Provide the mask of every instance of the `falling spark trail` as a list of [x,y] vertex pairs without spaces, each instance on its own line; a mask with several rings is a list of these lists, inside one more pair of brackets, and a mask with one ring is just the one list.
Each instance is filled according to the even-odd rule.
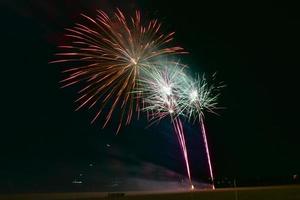
[[214,179],[212,167],[211,162],[210,154],[207,140],[206,132],[203,119],[204,118],[200,117],[200,122],[202,134],[204,142],[207,158],[208,162],[210,177],[213,185],[213,189],[215,189],[214,183]]
[[186,143],[185,141],[183,127],[180,119],[179,118],[175,118],[173,121],[173,126],[180,146],[184,157],[187,174],[192,188],[193,186],[191,179],[190,168],[189,164],[187,148],[186,147]]

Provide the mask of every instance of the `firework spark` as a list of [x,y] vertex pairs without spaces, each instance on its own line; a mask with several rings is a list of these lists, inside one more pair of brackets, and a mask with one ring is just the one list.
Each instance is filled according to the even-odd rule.
[[97,18],[92,18],[86,15],[82,14],[87,23],[77,23],[75,27],[67,30],[68,44],[59,46],[62,52],[55,54],[60,58],[50,63],[68,63],[69,68],[63,71],[68,76],[61,81],[63,87],[70,86],[82,82],[83,88],[78,91],[79,96],[76,101],[79,105],[76,110],[85,107],[90,108],[97,107],[97,112],[92,121],[92,123],[98,118],[105,108],[107,109],[106,118],[103,127],[110,121],[114,112],[120,105],[121,110],[120,115],[117,131],[118,132],[123,123],[123,117],[126,125],[131,121],[133,112],[139,110],[138,102],[132,97],[131,93],[137,86],[137,80],[140,70],[144,68],[148,68],[157,61],[159,57],[174,54],[185,53],[181,47],[173,46],[169,45],[173,38],[174,32],[166,34],[161,33],[161,24],[155,19],[145,23],[142,22],[140,12],[136,11],[134,16],[130,17],[126,17],[118,8],[111,16],[98,9]]

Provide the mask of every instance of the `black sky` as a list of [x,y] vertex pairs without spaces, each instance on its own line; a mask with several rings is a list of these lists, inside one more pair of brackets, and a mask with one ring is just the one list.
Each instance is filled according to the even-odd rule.
[[[9,178],[37,170],[40,174],[49,166],[57,165],[70,167],[93,160],[98,161],[110,155],[105,151],[106,143],[115,144],[118,148],[120,157],[132,156],[136,159],[151,162],[180,172],[181,168],[172,152],[177,151],[168,126],[168,122],[162,122],[159,126],[144,130],[145,122],[136,120],[130,127],[123,129],[119,136],[115,136],[110,128],[102,130],[98,125],[90,125],[91,113],[84,111],[74,112],[75,92],[71,89],[59,89],[58,82],[62,77],[58,66],[48,64],[57,50],[56,46],[61,42],[65,27],[69,27],[81,20],[80,13],[86,13],[93,17],[96,9],[112,10],[115,6],[130,12],[137,8],[141,10],[146,17],[155,17],[160,19],[168,30],[176,31],[175,41],[191,53],[181,57],[182,61],[190,65],[192,71],[209,73],[218,72],[218,79],[227,83],[219,103],[227,109],[220,111],[220,116],[207,115],[206,120],[215,172],[217,177],[289,176],[300,172],[298,110],[298,77],[300,37],[300,16],[297,5],[285,3],[239,3],[226,1],[221,4],[215,2],[181,1],[94,1],[90,0],[74,1],[9,1],[1,1],[1,116],[1,174]],[[197,144],[191,139],[190,143],[195,174],[201,177],[201,165],[197,165]],[[192,137],[196,137],[197,128],[186,124],[186,128]]]

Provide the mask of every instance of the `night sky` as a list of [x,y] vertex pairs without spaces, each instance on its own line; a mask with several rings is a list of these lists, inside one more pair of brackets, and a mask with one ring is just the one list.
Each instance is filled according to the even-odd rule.
[[[218,72],[218,80],[226,82],[227,87],[223,90],[219,105],[227,108],[219,111],[219,116],[208,114],[205,119],[211,148],[211,156],[216,177],[236,177],[241,178],[290,176],[300,173],[299,144],[299,101],[295,99],[298,95],[298,69],[300,65],[299,53],[300,43],[300,15],[297,5],[269,3],[250,3],[224,2],[220,4],[211,1],[203,3],[195,1],[120,1],[84,0],[18,1],[2,0],[0,4],[1,8],[1,113],[0,154],[1,158],[0,175],[0,184],[10,184],[30,179],[34,182],[39,177],[61,174],[65,171],[72,171],[83,168],[91,162],[109,165],[108,159],[112,157],[126,162],[148,162],[184,174],[183,162],[168,120],[147,129],[145,120],[134,120],[131,125],[122,129],[118,136],[113,133],[115,123],[106,129],[101,129],[101,121],[90,126],[93,113],[85,110],[75,111],[76,88],[60,89],[59,81],[62,77],[60,66],[49,64],[63,39],[64,28],[73,26],[75,22],[83,21],[79,13],[84,13],[95,17],[96,9],[113,10],[116,6],[129,13],[139,8],[146,18],[158,18],[163,22],[165,31],[176,31],[175,42],[185,48],[190,54],[180,56],[181,60],[190,66],[192,72],[209,73]],[[191,151],[192,173],[195,178],[201,179],[208,175],[205,166],[199,133],[199,127],[185,123],[189,149]]]

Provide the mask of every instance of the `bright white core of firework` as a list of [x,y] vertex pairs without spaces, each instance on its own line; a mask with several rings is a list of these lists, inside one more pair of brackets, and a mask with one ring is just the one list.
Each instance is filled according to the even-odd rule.
[[163,86],[162,88],[162,92],[168,96],[170,96],[172,94],[172,90],[170,86]]
[[192,102],[196,100],[198,96],[198,92],[196,90],[192,90],[192,92],[190,94],[190,99]]

